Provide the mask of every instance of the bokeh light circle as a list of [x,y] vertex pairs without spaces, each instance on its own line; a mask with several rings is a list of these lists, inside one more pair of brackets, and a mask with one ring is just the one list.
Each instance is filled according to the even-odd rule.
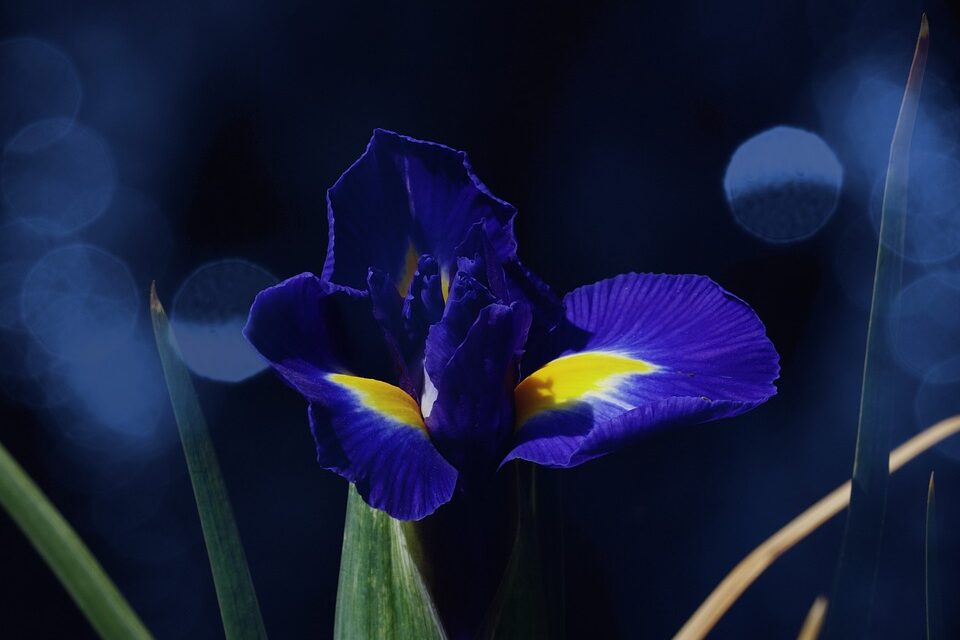
[[837,207],[843,176],[842,167],[831,148],[816,134],[792,127],[778,126],[755,135],[739,146],[731,158],[724,177],[724,185],[727,201],[736,220],[746,231],[764,240],[775,243],[790,243],[809,238],[825,225]]
[[104,446],[151,450],[157,440],[159,420],[167,403],[167,399],[154,344],[140,335],[135,334],[120,340],[115,348],[88,358],[66,361],[57,366],[57,380],[67,388],[77,409],[63,428],[80,431],[83,417],[90,423],[87,428],[98,436]]
[[960,272],[936,271],[925,275],[905,287],[898,296],[895,315],[891,318],[889,335],[894,357],[903,368],[919,378],[926,375],[931,368],[947,359],[960,355]]
[[21,330],[20,306],[23,283],[27,274],[38,259],[54,246],[54,240],[45,234],[39,232],[31,225],[21,220],[15,220],[0,226],[0,329],[9,330]]
[[[59,236],[67,235],[88,224],[104,212],[109,205],[117,182],[117,171],[111,154],[105,142],[90,129],[61,119],[50,119],[33,123],[20,130],[6,145],[0,170],[0,190],[10,215],[28,221],[42,231]],[[36,141],[56,137],[40,145]]]
[[[960,161],[948,154],[920,152],[911,156],[905,234],[903,246],[887,246],[887,248],[901,253],[906,258],[915,262],[926,263],[944,261],[960,253]],[[885,176],[876,181],[871,198],[870,215],[874,230],[879,233],[885,181]]]
[[210,379],[227,382],[238,382],[256,374],[266,368],[266,364],[241,335],[251,304],[259,291],[275,284],[278,280],[264,269],[248,261],[237,259],[226,259],[201,266],[183,282],[174,299],[171,322],[185,362],[194,373]]
[[35,409],[51,410],[62,406],[70,400],[70,394],[64,386],[57,383],[56,376],[56,368],[48,353],[27,335],[2,331],[0,341],[0,391],[9,401]]
[[[76,115],[81,101],[81,85],[75,66],[64,53],[49,43],[34,38],[18,37],[0,41],[0,95],[4,96],[0,102],[0,140],[5,141],[31,122],[53,118],[63,118],[68,125]],[[45,133],[57,133],[51,129],[47,129]]]
[[130,271],[124,263],[113,255],[91,245],[73,244],[53,250],[38,261],[25,277],[21,302],[21,317],[24,325],[35,339],[51,354],[67,360],[86,360],[97,359],[119,347],[133,331],[140,306],[140,297]]

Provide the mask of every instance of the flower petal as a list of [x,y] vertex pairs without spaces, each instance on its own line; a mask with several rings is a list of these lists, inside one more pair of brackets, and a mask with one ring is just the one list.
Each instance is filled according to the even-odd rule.
[[393,365],[381,328],[374,318],[369,293],[323,281],[309,272],[292,277],[259,293],[252,306],[244,333],[250,343],[295,387],[308,383],[312,376],[334,371],[346,371],[374,378],[391,378]]
[[519,458],[549,466],[569,467],[603,455],[642,437],[650,431],[678,424],[704,422],[737,415],[758,406],[777,392],[773,384],[779,373],[778,355],[764,332],[763,325],[749,306],[705,277],[638,274],[626,274],[575,290],[564,299],[570,336],[576,336],[573,348],[526,377],[515,389],[517,420],[516,445],[504,461]]
[[489,473],[495,470],[509,440],[513,424],[513,404],[512,391],[517,379],[517,362],[530,325],[530,312],[526,306],[516,302],[510,306],[494,303],[483,308],[442,371],[431,381],[436,387],[436,400],[423,408],[427,426],[438,448],[460,471],[462,477],[487,479]]
[[430,326],[441,320],[445,303],[443,296],[439,266],[429,253],[419,256],[417,268],[412,277],[402,308],[402,319],[408,343],[421,351]]
[[399,382],[399,386],[414,396],[418,389],[417,381],[420,376],[420,366],[416,367],[416,376],[411,370],[411,365],[414,359],[413,348],[409,342],[402,318],[402,301],[396,288],[385,273],[375,269],[369,269],[367,283],[372,315],[380,326],[386,346],[394,363],[394,369]]
[[422,519],[451,498],[456,484],[457,471],[438,453],[429,438],[416,401],[399,387],[371,378],[346,373],[383,369],[386,364],[370,365],[378,359],[386,361],[387,349],[367,293],[332,284],[304,273],[258,294],[243,333],[278,373],[310,402],[310,420],[320,464],[355,483],[365,501],[399,519]]
[[309,409],[310,425],[316,442],[318,462],[325,468],[337,473],[355,484],[360,494],[368,504],[402,520],[417,520],[427,516],[452,498],[457,482],[458,473],[439,453],[432,443],[424,425],[417,403],[401,389],[380,381],[341,374],[330,374],[325,378],[326,387],[321,397],[311,403]]
[[418,255],[429,253],[438,261],[442,273],[449,277],[454,266],[455,250],[472,224],[486,219],[497,252],[505,258],[516,253],[511,222],[516,212],[513,206],[495,197],[473,172],[465,153],[440,145],[377,129],[362,156],[338,179],[327,195],[330,236],[323,278],[359,288],[363,286],[369,266],[393,275],[399,287],[408,282]]
[[427,336],[424,359],[426,375],[435,382],[440,379],[455,351],[464,341],[469,331],[476,321],[481,310],[498,301],[491,292],[481,283],[464,271],[456,273],[441,321],[431,326]]

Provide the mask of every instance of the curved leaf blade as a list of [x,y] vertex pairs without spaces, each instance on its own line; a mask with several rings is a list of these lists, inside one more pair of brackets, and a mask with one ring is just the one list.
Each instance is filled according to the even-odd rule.
[[[781,556],[847,507],[851,494],[851,480],[842,485],[804,511],[754,549],[732,569],[702,603],[676,634],[673,640],[699,640],[705,637],[746,590]],[[960,415],[944,419],[929,427],[892,451],[889,456],[889,473],[893,473],[918,456],[944,440],[960,432]]]
[[897,366],[886,342],[886,329],[902,287],[903,263],[902,253],[892,248],[903,247],[906,223],[910,147],[917,114],[929,42],[928,22],[924,13],[908,79],[891,145],[881,216],[880,234],[866,347],[856,450],[852,476],[852,492],[840,555],[824,631],[827,638],[853,638],[866,636],[879,558],[888,486],[887,456],[898,394],[896,379]]
[[826,598],[822,596],[818,596],[811,607],[805,619],[804,623],[798,636],[798,640],[817,640],[820,634],[828,604]]
[[0,444],[0,503],[45,561],[99,635],[106,640],[147,640],[152,636],[80,538],[51,502],[4,447]]

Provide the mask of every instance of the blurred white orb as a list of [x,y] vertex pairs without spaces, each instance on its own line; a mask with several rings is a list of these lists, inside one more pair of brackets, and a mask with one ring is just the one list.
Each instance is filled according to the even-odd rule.
[[836,209],[842,183],[843,171],[837,157],[825,142],[816,134],[792,127],[779,126],[755,135],[739,146],[732,156],[724,177],[726,199],[738,224],[752,235],[773,243],[790,243],[809,238],[824,226]]
[[[75,66],[64,53],[49,43],[34,38],[18,37],[0,41],[0,142],[4,142],[16,132],[32,122],[52,118],[63,118],[67,124],[71,123],[79,108],[81,99],[81,85]],[[46,133],[57,133],[48,129]]]
[[52,119],[32,123],[16,134],[6,145],[0,170],[0,189],[10,215],[27,221],[43,232],[56,236],[65,236],[87,225],[103,213],[110,204],[117,181],[117,171],[111,154],[105,142],[92,130],[63,119]]
[[241,334],[253,301],[261,290],[277,283],[277,279],[264,269],[248,261],[237,259],[226,259],[201,266],[183,282],[174,299],[171,322],[185,362],[193,372],[203,377],[224,382],[239,382],[264,370],[267,365]]
[[84,244],[72,244],[54,250],[42,257],[25,276],[21,298],[21,317],[23,324],[40,345],[54,356],[67,360],[84,360],[97,359],[117,348],[134,330],[140,305],[140,297],[130,271],[121,260],[97,247]]

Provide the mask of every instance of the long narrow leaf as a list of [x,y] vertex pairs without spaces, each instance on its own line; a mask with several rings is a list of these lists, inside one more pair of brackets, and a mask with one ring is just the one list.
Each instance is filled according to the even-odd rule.
[[349,491],[337,598],[334,636],[335,640],[403,640],[409,638],[420,640],[444,640],[446,636],[420,569],[420,552],[414,525],[397,521],[385,513],[368,507],[351,484]]
[[942,597],[941,592],[936,524],[934,475],[931,471],[928,489],[925,529],[925,587],[927,640],[942,640],[946,637],[943,628]]
[[86,546],[60,513],[2,445],[0,445],[0,502],[53,572],[99,635],[106,640],[149,639],[151,635]]
[[[781,556],[829,520],[844,510],[849,503],[851,494],[851,482],[847,481],[795,518],[756,548],[731,570],[675,635],[673,640],[699,640],[705,637],[751,584]],[[926,429],[897,448],[889,455],[889,473],[894,473],[919,455],[951,436],[960,432],[960,414],[943,420]]]
[[824,635],[835,640],[866,636],[880,551],[888,484],[887,456],[898,394],[895,378],[897,368],[886,342],[886,331],[902,286],[903,260],[901,252],[904,244],[910,147],[916,119],[928,48],[929,37],[927,19],[924,15],[891,146],[882,209],[879,241],[866,348],[855,459],[852,476],[853,489]]
[[820,634],[827,608],[827,601],[825,597],[819,596],[815,600],[806,617],[797,640],[817,640]]
[[225,633],[227,640],[265,639],[266,635],[248,566],[217,459],[190,375],[181,358],[165,312],[152,286],[151,293],[151,311],[155,336],[193,488],[212,573]]

